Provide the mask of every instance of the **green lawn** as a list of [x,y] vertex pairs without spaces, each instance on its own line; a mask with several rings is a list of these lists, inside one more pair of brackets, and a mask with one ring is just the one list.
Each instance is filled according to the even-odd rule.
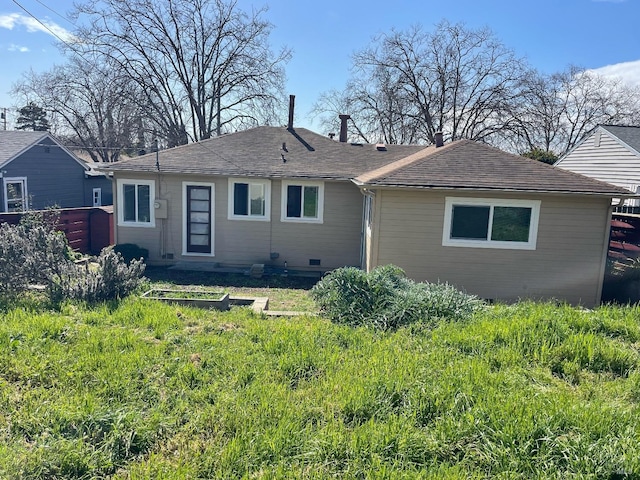
[[[639,368],[640,308],[603,308],[592,311],[536,303],[492,307],[465,323],[441,322],[431,329],[418,325],[391,333],[335,325],[317,316],[268,319],[243,308],[220,312],[185,308],[134,298],[91,309],[68,303],[56,312],[27,306],[5,307],[0,324],[0,478],[106,478],[129,479],[242,478],[640,478],[640,372]],[[300,291],[283,289],[283,298]]]

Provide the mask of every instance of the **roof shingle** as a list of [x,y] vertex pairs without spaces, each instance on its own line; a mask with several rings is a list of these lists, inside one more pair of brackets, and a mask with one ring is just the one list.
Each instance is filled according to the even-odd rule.
[[[165,173],[268,177],[275,178],[316,178],[348,180],[365,172],[400,159],[424,148],[420,146],[387,145],[385,150],[377,150],[375,145],[346,143],[341,143],[303,128],[289,130],[283,127],[268,127],[264,126],[209,139],[159,152],[158,159],[161,171]],[[156,172],[156,154],[149,154],[143,156],[124,160],[102,168],[114,171]]]
[[359,176],[353,181],[357,184],[371,186],[483,190],[559,193],[575,193],[611,196],[629,195],[630,192],[622,188],[530,159],[505,152],[485,144],[469,140],[459,140],[439,148],[431,146],[407,158]]

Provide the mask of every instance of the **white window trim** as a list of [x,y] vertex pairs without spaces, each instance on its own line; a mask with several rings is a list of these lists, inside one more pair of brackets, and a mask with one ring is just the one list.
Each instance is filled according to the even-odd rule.
[[[118,211],[118,226],[129,227],[155,228],[155,210],[154,206],[155,200],[155,180],[131,179],[117,179]],[[144,185],[148,185],[150,189],[149,207],[150,211],[150,222],[140,222],[124,221],[124,195],[123,188],[125,184]]]
[[[266,179],[233,178],[228,178],[228,220],[255,221],[270,221],[271,211],[271,181]],[[265,197],[264,215],[239,215],[234,214],[234,187],[235,183],[245,183],[251,185],[262,185],[264,188],[264,199]]]
[[[304,223],[312,223],[323,224],[324,197],[324,182],[303,181],[287,180],[283,180],[281,190],[281,222]],[[307,186],[318,187],[318,210],[316,218],[294,217],[286,217],[287,207],[287,194],[288,186],[300,186],[304,187]]]
[[[500,199],[488,198],[479,198],[445,197],[445,203],[444,224],[442,242],[442,246],[482,248],[528,250],[536,250],[539,219],[541,200],[533,200]],[[513,242],[486,240],[456,239],[450,238],[453,207],[455,205],[471,205],[495,207],[522,207],[531,208],[531,214],[529,234],[529,238],[527,242]],[[491,231],[491,227],[493,216],[491,213],[490,217],[488,230]]]
[[93,188],[92,193],[92,204],[95,208],[96,207],[102,206],[102,189],[98,187],[99,188]]
[[[215,257],[215,244],[215,183],[199,182],[182,182],[182,183],[182,256],[205,257]],[[211,215],[210,219],[211,225],[211,250],[209,253],[197,252],[187,252],[187,246],[188,242],[187,235],[187,186],[207,186],[211,188]]]
[[29,210],[29,199],[27,187],[27,177],[3,177],[3,187],[4,207],[4,211],[8,213],[8,197],[7,184],[13,183],[17,183],[22,182],[24,187],[23,190],[23,212]]

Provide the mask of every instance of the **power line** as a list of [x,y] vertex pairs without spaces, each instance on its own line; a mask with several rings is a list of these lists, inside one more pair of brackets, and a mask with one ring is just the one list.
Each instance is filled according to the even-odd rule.
[[74,26],[76,26],[75,22],[71,21],[68,17],[59,13],[55,10],[41,1],[42,0],[34,0],[42,6],[46,8],[50,11],[70,24]]
[[[83,52],[77,49],[70,43],[61,37],[45,23],[38,18],[28,10],[16,0],[11,0],[15,4],[44,28],[53,36],[70,49],[75,53],[86,60],[83,54]],[[63,17],[68,21],[73,24],[74,23]],[[53,11],[58,15],[57,12]]]

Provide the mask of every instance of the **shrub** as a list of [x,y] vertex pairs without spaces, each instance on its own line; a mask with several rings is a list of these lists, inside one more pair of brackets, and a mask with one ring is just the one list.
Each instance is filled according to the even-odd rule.
[[124,260],[128,263],[134,260],[142,259],[144,262],[148,257],[149,253],[147,249],[141,247],[135,244],[127,243],[123,244],[114,245],[113,249],[116,253],[120,254]]
[[0,227],[0,294],[5,297],[14,296],[26,290],[30,284],[40,284],[48,287],[55,277],[61,273],[72,260],[66,239],[62,233],[56,231],[49,225],[45,223],[31,223],[14,226],[3,223]]
[[5,299],[14,298],[34,284],[42,285],[49,299],[57,303],[65,299],[74,299],[94,302],[123,297],[131,292],[139,285],[145,266],[142,260],[133,260],[126,263],[120,254],[110,248],[103,250],[97,260],[97,264],[90,268],[78,265],[74,261],[74,255],[69,247],[64,234],[55,230],[55,221],[47,221],[46,217],[39,218],[36,214],[30,214],[28,221],[15,226],[4,224],[0,225],[0,297]]
[[68,299],[80,300],[92,303],[113,299],[119,299],[129,294],[139,286],[145,266],[142,260],[132,260],[127,263],[119,253],[108,247],[102,251],[95,265],[84,266],[73,264],[67,265],[65,270],[50,287],[50,299],[55,303]]
[[312,288],[311,295],[322,313],[329,317],[333,322],[351,325],[369,325],[384,329],[392,329],[415,322],[438,318],[461,319],[469,316],[483,305],[482,301],[476,297],[464,293],[447,284],[416,283],[406,277],[403,270],[393,264],[379,267],[368,273],[354,267],[340,268],[330,273]]

